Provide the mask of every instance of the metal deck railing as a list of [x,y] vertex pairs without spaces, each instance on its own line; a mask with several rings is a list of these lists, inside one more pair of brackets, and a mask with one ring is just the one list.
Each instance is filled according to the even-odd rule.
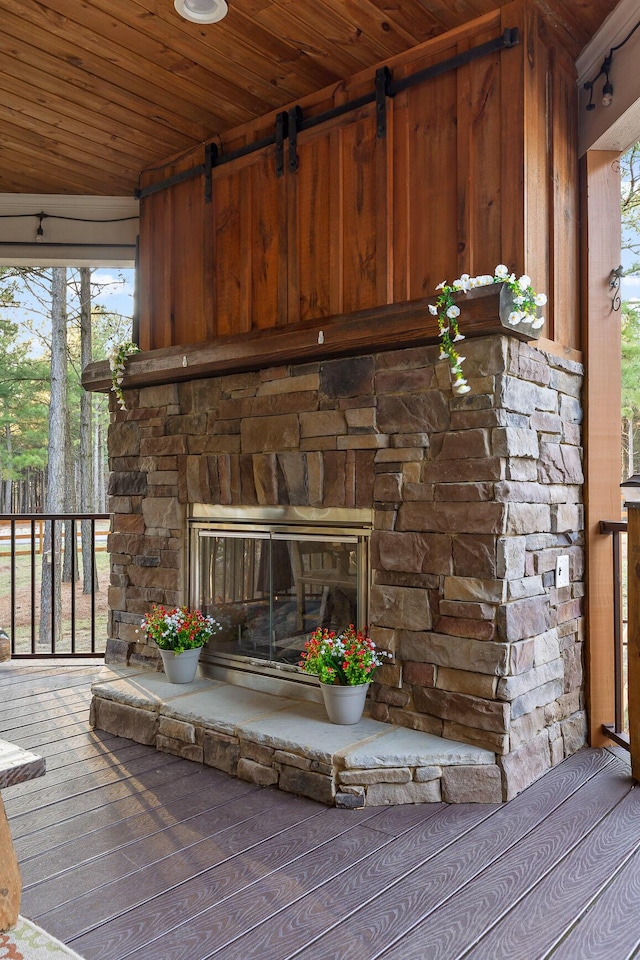
[[10,637],[12,658],[96,657],[104,654],[107,632],[107,589],[109,574],[106,548],[110,517],[106,514],[0,514],[0,628]]
[[603,732],[615,742],[626,749],[630,749],[628,729],[627,706],[628,701],[627,686],[627,656],[625,602],[625,566],[623,562],[623,554],[626,543],[621,540],[624,534],[626,542],[627,523],[624,519],[617,521],[600,521],[600,533],[612,536],[612,585],[614,604],[613,619],[614,665],[615,707],[613,724],[603,724]]

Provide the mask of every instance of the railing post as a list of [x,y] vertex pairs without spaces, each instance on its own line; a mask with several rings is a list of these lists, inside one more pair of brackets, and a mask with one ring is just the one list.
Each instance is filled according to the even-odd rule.
[[628,556],[628,697],[629,731],[632,768],[632,776],[640,782],[640,503],[627,502],[628,516],[628,540],[627,544]]

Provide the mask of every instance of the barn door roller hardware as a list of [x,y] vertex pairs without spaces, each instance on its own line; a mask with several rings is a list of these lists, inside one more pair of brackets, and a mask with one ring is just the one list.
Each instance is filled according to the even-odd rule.
[[[217,167],[275,144],[276,148],[276,176],[284,175],[284,140],[289,139],[289,171],[294,172],[298,169],[297,140],[299,133],[376,102],[376,134],[379,139],[386,137],[387,119],[387,101],[403,91],[449,71],[462,67],[481,57],[517,45],[520,41],[518,28],[506,28],[501,36],[486,42],[401,79],[394,80],[388,67],[382,67],[376,72],[374,90],[319,114],[306,118],[299,105],[277,115],[273,134],[247,144],[243,147],[225,154],[219,154],[216,148],[211,154],[211,167]],[[204,163],[147,187],[136,190],[134,195],[140,199],[196,176],[207,175],[207,158]]]

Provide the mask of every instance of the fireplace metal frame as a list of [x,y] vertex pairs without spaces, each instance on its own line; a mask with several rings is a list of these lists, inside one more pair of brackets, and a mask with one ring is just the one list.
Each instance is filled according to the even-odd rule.
[[[336,537],[358,545],[358,591],[361,627],[367,624],[370,584],[370,536],[373,529],[373,510],[356,508],[319,508],[303,506],[237,506],[202,504],[191,504],[188,522],[188,593],[190,606],[199,606],[200,560],[198,544],[201,537],[223,533],[230,537],[256,534],[261,538],[283,539]],[[210,653],[203,651],[201,658],[201,671],[205,676],[285,696],[314,700],[320,700],[320,692],[316,678],[305,673],[297,666],[267,659],[223,652]]]

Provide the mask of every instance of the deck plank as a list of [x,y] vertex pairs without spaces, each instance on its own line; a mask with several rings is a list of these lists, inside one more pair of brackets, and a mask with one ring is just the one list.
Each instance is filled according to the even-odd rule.
[[[522,838],[505,854],[481,872],[441,906],[412,917],[415,929],[402,935],[393,948],[371,954],[394,960],[421,960],[426,955],[432,960],[457,960],[463,956],[483,960],[528,960],[533,942],[538,950],[553,943],[554,931],[562,930],[560,917],[581,907],[600,882],[599,875],[612,869],[640,842],[640,805],[633,799],[632,782],[612,765],[603,774],[580,789],[579,803],[565,803],[555,810],[532,832]],[[484,937],[488,925],[503,917],[509,931],[500,930],[499,922],[490,936]],[[520,922],[517,936],[515,922],[518,918]]]
[[423,960],[626,960],[638,953],[640,938],[636,917],[640,886],[640,791],[633,789],[625,757],[616,750],[585,750],[564,762],[507,805],[424,805],[345,811],[230,778],[225,774],[104,733],[89,730],[90,684],[99,671],[97,665],[13,662],[0,664],[0,736],[47,757],[47,775],[39,781],[12,786],[2,792],[25,881],[22,911],[91,960],[247,960],[259,957],[268,960],[396,960]]
[[[590,754],[574,759],[563,774],[554,770],[509,805],[490,807],[490,817],[484,804],[474,808],[477,821],[465,830],[462,805],[449,807],[439,818],[440,829],[430,840],[416,845],[414,855],[403,856],[399,845],[392,853],[396,860],[391,871],[385,861],[373,861],[360,872],[356,869],[341,881],[320,890],[282,918],[276,917],[247,934],[222,954],[226,960],[263,954],[273,960],[294,955],[293,946],[306,959],[337,955],[342,959],[372,957],[381,944],[391,945],[395,924],[411,926],[412,912],[427,908],[434,898],[438,903],[448,890],[453,891],[545,818],[547,813],[580,788],[587,776],[593,776],[611,762],[611,758]],[[450,831],[441,833],[445,823]]]

